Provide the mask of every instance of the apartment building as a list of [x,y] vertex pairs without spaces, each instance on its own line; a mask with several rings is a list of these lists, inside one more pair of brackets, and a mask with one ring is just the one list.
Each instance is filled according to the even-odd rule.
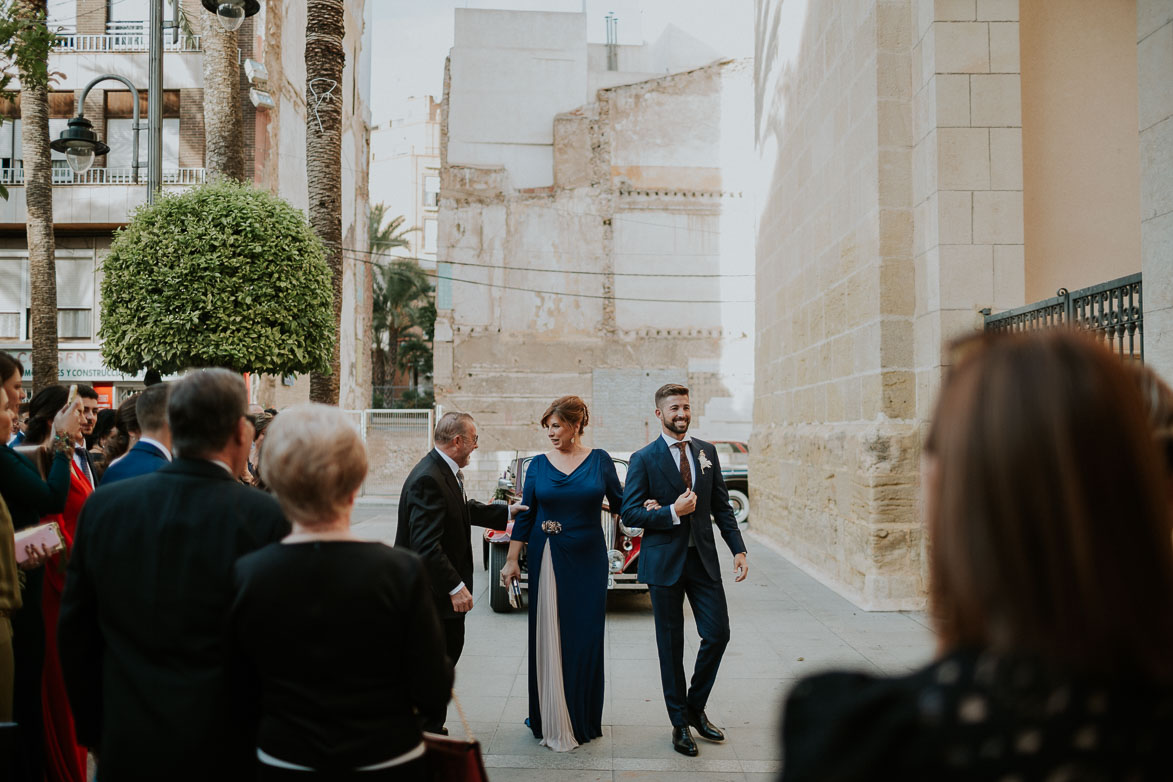
[[[146,202],[147,135],[139,137],[139,161],[132,160],[133,100],[129,89],[114,80],[98,83],[86,98],[85,115],[111,150],[82,175],[72,172],[61,153],[53,152],[58,303],[59,375],[63,382],[93,383],[111,406],[141,386],[142,374],[129,377],[103,366],[97,337],[100,314],[101,261],[117,229],[125,225],[136,208]],[[245,167],[256,183],[305,210],[308,199],[305,157],[305,8],[300,0],[269,0],[237,31],[242,69],[240,89]],[[149,0],[59,0],[49,3],[50,23],[60,32],[48,66],[60,75],[50,96],[50,136],[56,137],[76,113],[76,102],[84,87],[101,74],[124,76],[138,88],[142,123],[147,117]],[[180,0],[184,18],[178,35],[164,31],[162,191],[178,191],[205,182],[201,31],[205,12],[198,0]],[[0,348],[21,358],[31,378],[30,295],[19,103],[0,103],[0,180],[9,190],[9,200],[0,202]],[[369,8],[365,0],[346,0],[347,28],[343,128],[343,236],[347,248],[366,249],[367,167],[369,141]],[[364,265],[351,259],[346,266],[342,344],[344,404],[369,397],[369,365],[355,343],[364,343],[369,324],[369,278]],[[307,378],[251,378],[250,393],[260,403],[282,405],[308,398]]]
[[385,203],[391,217],[404,215],[404,228],[416,230],[409,235],[410,248],[396,248],[393,254],[418,258],[422,268],[433,272],[436,267],[440,178],[440,103],[432,96],[411,97],[397,107],[393,117],[380,121],[372,128],[370,176],[371,203]]

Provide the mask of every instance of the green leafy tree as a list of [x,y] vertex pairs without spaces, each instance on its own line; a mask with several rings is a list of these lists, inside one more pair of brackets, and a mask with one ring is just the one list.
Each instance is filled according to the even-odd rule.
[[388,207],[382,203],[372,204],[369,216],[369,239],[370,249],[373,255],[380,256],[396,248],[402,248],[410,250],[410,243],[407,235],[418,230],[417,228],[404,229],[405,216],[399,215],[387,221]]
[[399,357],[401,345],[412,333],[421,331],[420,324],[426,321],[426,314],[430,309],[434,323],[434,307],[431,303],[432,289],[429,278],[414,259],[398,258],[376,265],[374,277],[373,332],[376,348],[375,379],[384,381],[374,385],[386,385],[394,376],[394,369],[403,367]]
[[118,371],[133,373],[145,367],[169,374],[189,367],[220,366],[238,371],[279,375],[328,371],[335,346],[331,276],[323,245],[302,213],[281,199],[243,183],[221,180],[174,195],[165,195],[153,205],[137,208],[128,226],[118,232],[103,265],[101,338],[104,363]]

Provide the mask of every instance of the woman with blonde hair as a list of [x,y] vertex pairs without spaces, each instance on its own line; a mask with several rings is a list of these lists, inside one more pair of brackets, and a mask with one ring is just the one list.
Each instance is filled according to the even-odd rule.
[[229,616],[240,673],[242,709],[259,713],[257,736],[258,779],[265,780],[341,778],[385,782],[425,779],[420,719],[444,714],[453,678],[423,565],[416,555],[357,538],[351,530],[351,512],[369,467],[361,438],[339,409],[312,403],[291,408],[277,417],[267,431],[261,475],[292,523],[294,532],[283,540],[240,559],[235,566],[236,597]]
[[939,645],[939,658],[920,671],[892,680],[859,673],[828,673],[800,682],[789,697],[784,722],[784,780],[944,779],[959,780],[1167,780],[1173,778],[1173,761],[1163,741],[1173,732],[1173,550],[1162,466],[1136,385],[1119,358],[1075,332],[1058,330],[963,341],[942,390],[924,452],[922,486],[930,545],[931,608]]

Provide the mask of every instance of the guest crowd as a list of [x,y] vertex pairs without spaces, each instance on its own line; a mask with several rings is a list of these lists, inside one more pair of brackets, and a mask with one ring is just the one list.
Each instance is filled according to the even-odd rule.
[[[670,383],[651,401],[664,431],[634,456],[623,486],[607,452],[582,445],[590,411],[579,396],[559,397],[540,418],[552,449],[531,463],[522,503],[484,505],[468,498],[462,474],[478,444],[476,422],[463,413],[438,420],[434,448],[405,479],[395,547],[361,540],[351,532],[351,514],[369,466],[362,439],[337,408],[305,404],[279,412],[249,405],[241,376],[219,369],[193,371],[177,382],[151,385],[113,410],[99,410],[99,396],[89,387],[49,386],[23,404],[22,365],[0,351],[0,508],[0,780],[87,782],[87,763],[96,762],[98,780],[436,779],[423,733],[445,734],[454,670],[465,643],[464,618],[473,605],[470,524],[513,531],[501,583],[512,586],[528,563],[530,726],[537,741],[566,752],[601,735],[607,556],[597,513],[604,499],[644,536],[639,578],[650,587],[671,746],[685,757],[700,754],[692,732],[712,743],[726,738],[704,713],[731,633],[716,549],[718,535],[734,555],[735,583],[750,569],[712,445],[691,436],[689,389]],[[799,681],[783,704],[783,779],[1173,780],[1173,762],[1162,742],[1173,726],[1173,394],[1160,378],[1068,330],[964,339],[955,344],[923,448],[921,486],[937,656],[926,668],[899,678],[833,671]],[[691,680],[683,670],[684,600],[688,599],[702,641]]]

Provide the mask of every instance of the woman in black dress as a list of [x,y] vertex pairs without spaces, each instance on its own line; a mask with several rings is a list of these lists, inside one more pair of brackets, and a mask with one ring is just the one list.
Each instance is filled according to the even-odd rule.
[[1119,358],[1071,331],[970,339],[957,346],[925,448],[922,479],[930,547],[931,605],[941,653],[934,663],[906,677],[888,679],[857,673],[830,673],[806,679],[794,688],[784,712],[784,780],[948,779],[953,780],[1173,780],[1173,759],[1164,743],[1173,732],[1173,550],[1163,462],[1155,447],[1136,387]]
[[259,780],[327,778],[386,782],[425,779],[420,718],[443,718],[453,679],[424,567],[416,555],[353,536],[349,517],[368,468],[363,441],[338,408],[306,404],[283,412],[267,431],[262,476],[294,526],[290,537],[240,559],[235,566],[236,595],[230,618],[243,712],[256,713]]

